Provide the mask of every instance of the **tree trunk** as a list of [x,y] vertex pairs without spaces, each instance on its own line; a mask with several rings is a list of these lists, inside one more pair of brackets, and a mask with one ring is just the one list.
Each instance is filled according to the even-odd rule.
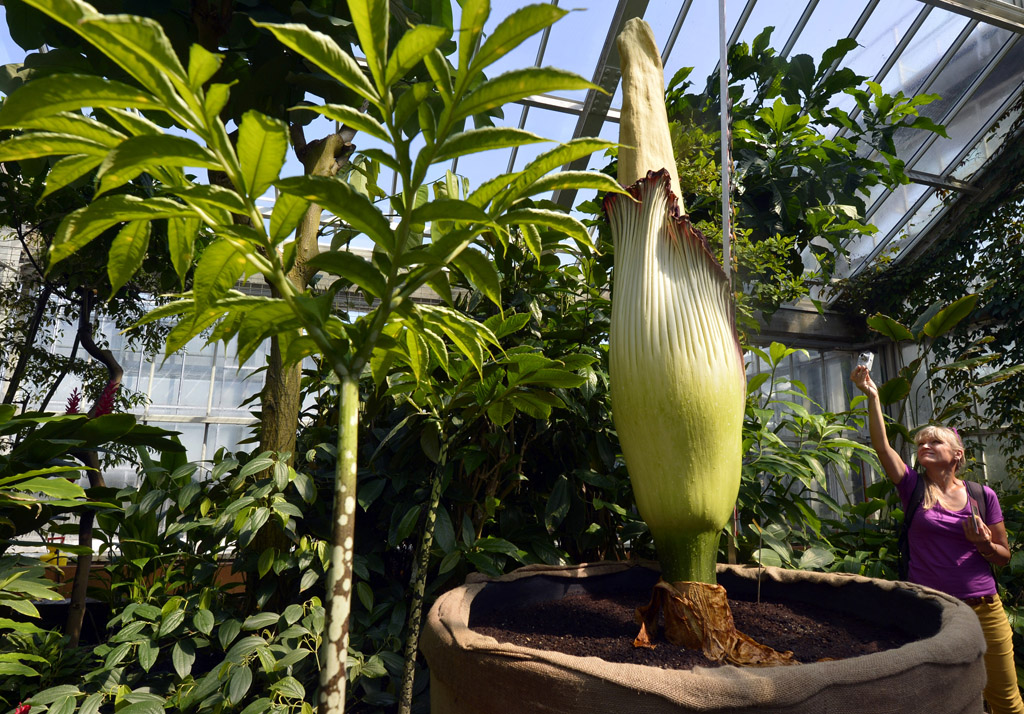
[[53,290],[52,286],[47,283],[37,298],[33,315],[25,335],[25,340],[19,351],[18,360],[12,372],[8,387],[3,399],[2,404],[12,404],[16,394],[24,377],[28,364],[29,354],[35,342],[45,309]]
[[[276,336],[270,339],[270,350],[264,387],[261,396],[260,452],[271,451],[281,454],[289,464],[293,464],[301,402],[301,364],[284,365],[279,341]],[[296,230],[296,260],[287,277],[301,291],[305,290],[314,273],[309,267],[308,262],[318,254],[318,235],[323,208],[311,203]],[[304,146],[301,152],[307,175],[334,176],[340,167],[339,160],[350,154],[351,146],[338,133]],[[250,548],[257,555],[272,547],[283,553],[288,550],[288,537],[273,518],[257,532]],[[279,610],[288,588],[279,588],[274,573],[268,573],[268,577],[275,579],[264,606],[271,610]],[[246,581],[247,596],[251,602],[257,602],[259,586],[263,579],[254,572]],[[277,291],[272,289],[272,294],[277,298]]]
[[[108,382],[101,396],[89,412],[90,417],[97,416],[97,408],[105,396],[112,398],[121,382],[123,370],[109,350],[101,350],[92,338],[91,317],[94,297],[91,292],[82,290],[77,339],[90,356],[106,366],[108,373]],[[70,647],[77,647],[79,641],[84,620],[86,595],[93,559],[92,551],[78,555],[66,629]],[[87,474],[91,488],[105,487],[105,481],[101,471],[98,455],[95,451],[72,452],[88,468]],[[94,513],[89,509],[81,514],[79,529],[79,545],[91,548],[93,531]]]

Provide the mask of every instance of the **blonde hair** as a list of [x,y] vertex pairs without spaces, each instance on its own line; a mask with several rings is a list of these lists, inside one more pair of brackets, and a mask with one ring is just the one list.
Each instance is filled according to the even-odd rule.
[[[919,445],[928,440],[935,438],[960,451],[960,457],[956,464],[954,475],[959,475],[966,466],[965,448],[958,432],[952,428],[930,425],[922,428],[914,437],[915,445]],[[937,485],[927,478],[923,468],[920,472],[920,477],[925,478],[925,492],[922,505],[924,509],[931,509],[938,501],[939,493]]]

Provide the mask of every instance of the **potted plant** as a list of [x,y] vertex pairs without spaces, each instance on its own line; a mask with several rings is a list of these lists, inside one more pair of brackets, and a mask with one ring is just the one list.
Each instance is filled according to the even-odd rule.
[[[745,383],[742,355],[735,333],[730,283],[678,203],[680,193],[662,93],[664,85],[658,48],[649,26],[631,19],[618,41],[624,81],[618,178],[633,198],[613,194],[604,201],[616,246],[616,270],[609,349],[613,415],[640,513],[652,529],[661,572],[617,564],[556,568],[525,568],[490,583],[472,583],[440,597],[431,613],[422,647],[431,668],[433,712],[492,711],[514,700],[522,711],[618,711],[627,707],[649,711],[978,711],[985,678],[980,631],[972,612],[955,599],[924,588],[852,576],[715,566],[720,531],[732,512],[740,482]],[[481,611],[525,601],[555,599],[576,588],[597,594],[625,578],[652,589],[651,604],[637,609],[641,644],[649,644],[664,612],[666,637],[674,644],[702,650],[711,661],[760,666],[755,670],[731,666],[682,672],[570,656],[500,643],[471,631],[475,607]],[[794,601],[826,603],[838,612],[865,614],[883,624],[901,627],[918,639],[896,650],[839,661],[795,666],[762,667],[795,664],[792,653],[778,652],[735,630],[725,589],[749,590],[754,586]],[[934,688],[936,673],[955,687]]]

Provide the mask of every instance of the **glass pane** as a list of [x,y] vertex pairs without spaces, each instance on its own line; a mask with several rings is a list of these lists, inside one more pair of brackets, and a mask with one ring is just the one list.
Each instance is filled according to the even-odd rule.
[[834,45],[840,38],[848,36],[864,9],[864,2],[819,2],[797,39],[790,54],[808,54],[817,61],[825,50]]
[[808,350],[807,356],[800,352],[793,354],[794,370],[794,380],[801,382],[805,386],[808,397],[814,404],[804,401],[803,405],[816,411],[820,411],[825,399],[825,394],[820,353],[815,350]]
[[1019,68],[1024,65],[1024,42],[1018,42],[983,82],[981,86],[945,126],[951,139],[947,141],[940,139],[935,141],[915,168],[923,171],[945,175],[956,158],[993,119],[995,114],[1013,91],[1019,87],[1021,80]]
[[[939,96],[936,100],[919,108],[920,114],[939,122],[943,121],[946,114],[985,68],[989,62],[1012,35],[1010,31],[980,23],[926,91]],[[897,155],[909,159],[932,133],[911,129],[904,129],[897,132],[894,137]]]
[[[693,67],[693,72],[688,76],[697,91],[703,89],[708,76],[717,66],[720,54],[718,4],[714,2],[703,2],[695,0],[690,8],[671,53],[665,62],[665,78],[667,83],[681,67]],[[727,24],[729,35],[744,5],[735,1],[727,9]],[[613,107],[621,107],[621,91],[616,94],[612,102]],[[656,36],[661,30],[666,37],[671,30],[672,24],[664,28],[655,27]],[[659,3],[651,2],[645,17],[651,14],[652,7]],[[663,48],[665,40],[661,40],[659,46]],[[669,4],[678,6],[678,1]]]
[[901,53],[895,64],[883,79],[881,83],[885,91],[891,94],[901,91],[908,97],[917,94],[927,76],[946,53],[969,20],[960,15],[936,9],[929,14],[908,45]]
[[877,5],[871,16],[856,38],[860,46],[848,55],[843,65],[850,68],[858,74],[873,78],[877,75],[882,65],[894,50],[924,6],[916,0],[886,0]]
[[[767,27],[771,26],[775,28],[771,34],[770,46],[780,53],[787,41],[797,21],[805,10],[806,2],[793,0],[783,3],[779,3],[768,0],[761,0],[754,7],[743,28],[740,33],[739,41],[749,44]],[[731,17],[728,13],[729,4],[727,8],[727,19]],[[740,12],[738,2],[736,12]]]
[[166,360],[158,359],[155,363],[155,367],[150,395],[153,410],[166,413],[167,409],[176,406],[178,402],[181,380],[181,372],[183,364],[183,357],[180,352],[169,356]]
[[[214,424],[209,425],[207,440],[205,447],[205,454],[208,459],[212,458],[220,448],[224,448],[230,453],[240,450],[239,442],[251,436],[251,429],[250,425],[226,424]],[[253,445],[243,445],[247,449],[251,449]]]

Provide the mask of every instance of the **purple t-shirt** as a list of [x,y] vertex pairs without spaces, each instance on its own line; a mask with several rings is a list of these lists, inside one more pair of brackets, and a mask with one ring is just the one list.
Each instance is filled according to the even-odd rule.
[[[996,593],[996,583],[989,564],[966,538],[961,523],[970,516],[969,504],[959,511],[949,511],[938,503],[926,510],[922,504],[912,518],[909,533],[909,565],[908,580],[942,591],[959,598],[977,597]],[[1004,521],[998,500],[993,490],[987,486],[982,486],[986,503],[986,524],[990,525]],[[918,472],[907,465],[904,477],[896,487],[905,510],[919,477]]]

